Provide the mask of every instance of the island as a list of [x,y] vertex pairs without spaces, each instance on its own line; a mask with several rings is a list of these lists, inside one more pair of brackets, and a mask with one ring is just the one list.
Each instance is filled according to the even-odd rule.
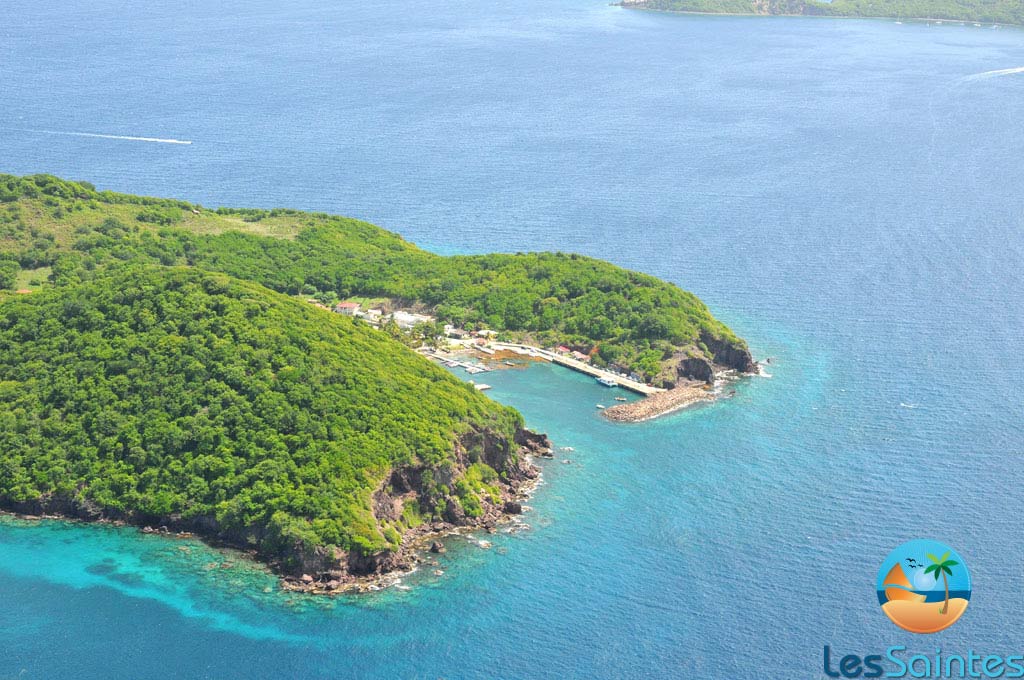
[[1024,5],[1017,0],[768,0],[623,0],[620,5],[627,8],[693,13],[754,15],[791,15],[909,19],[976,22],[991,24],[1024,25]]
[[[470,332],[524,348],[554,346],[587,369],[624,377],[677,409],[678,393],[709,387],[723,372],[740,373],[757,369],[747,346],[693,295],[652,277],[574,254],[546,253],[443,257],[421,250],[392,233],[355,219],[292,210],[208,209],[187,202],[119,194],[46,175],[0,177],[0,431],[0,508],[27,516],[122,522],[160,532],[190,532],[205,540],[247,550],[281,574],[290,588],[336,593],[381,574],[409,568],[436,536],[460,528],[489,528],[518,514],[538,474],[532,457],[550,454],[551,442],[526,428],[521,416],[418,353],[449,331]],[[392,308],[387,320],[358,318],[356,300]],[[659,410],[653,401],[636,420]]]

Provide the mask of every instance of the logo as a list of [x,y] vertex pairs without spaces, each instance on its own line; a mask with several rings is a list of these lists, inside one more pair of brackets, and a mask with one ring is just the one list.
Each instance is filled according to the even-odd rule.
[[937,541],[917,539],[903,544],[890,553],[878,571],[877,594],[883,611],[899,627],[914,633],[933,633],[946,629],[958,620],[967,608],[971,594],[970,576],[963,558],[952,548]]

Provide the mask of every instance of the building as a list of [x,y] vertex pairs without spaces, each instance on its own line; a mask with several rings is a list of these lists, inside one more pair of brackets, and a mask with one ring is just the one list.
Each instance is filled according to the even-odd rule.
[[399,327],[405,330],[409,330],[419,323],[430,323],[435,321],[434,317],[402,311],[397,311],[392,313],[391,317]]
[[360,304],[353,302],[339,302],[334,307],[334,312],[349,316],[355,316],[360,308]]
[[591,361],[589,356],[578,351],[572,351],[570,355],[575,360],[588,363]]
[[475,332],[478,337],[486,338],[496,336],[499,334],[498,332],[493,330],[487,329],[482,329]]

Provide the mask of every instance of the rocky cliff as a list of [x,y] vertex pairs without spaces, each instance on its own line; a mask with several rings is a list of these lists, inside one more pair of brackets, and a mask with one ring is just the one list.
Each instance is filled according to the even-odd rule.
[[[367,554],[318,547],[308,551],[300,544],[293,545],[284,559],[271,560],[284,575],[286,587],[321,592],[342,589],[365,578],[411,568],[418,561],[417,552],[435,537],[460,528],[492,529],[498,524],[521,512],[524,492],[539,475],[539,470],[531,461],[532,456],[550,452],[552,445],[547,436],[519,428],[512,441],[490,430],[471,431],[461,436],[455,447],[454,463],[434,468],[415,465],[396,468],[373,495],[373,510],[380,527],[399,527],[407,507],[414,507],[427,518],[421,525],[403,528],[400,548]],[[480,504],[479,511],[467,512],[465,496],[460,496],[460,481],[466,478],[471,466],[481,463],[498,474],[491,482],[497,493],[473,493]]]
[[662,371],[655,381],[657,385],[669,388],[675,387],[679,381],[696,381],[712,384],[721,371],[732,370],[742,373],[753,373],[757,371],[757,365],[744,341],[726,339],[701,331],[699,346],[692,348],[686,352],[679,352],[665,363]]

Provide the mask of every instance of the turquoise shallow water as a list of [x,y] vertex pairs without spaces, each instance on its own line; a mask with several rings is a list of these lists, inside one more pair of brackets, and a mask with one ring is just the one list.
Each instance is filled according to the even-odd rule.
[[[822,645],[866,655],[899,643],[916,650],[1019,652],[1022,471],[1021,333],[1023,329],[1024,75],[979,75],[1024,65],[1024,31],[861,21],[666,16],[631,12],[589,1],[331,3],[192,3],[141,9],[105,1],[51,6],[14,0],[0,29],[0,170],[85,177],[103,188],[189,198],[210,205],[281,205],[334,211],[373,220],[441,253],[558,248],[582,252],[665,277],[699,294],[763,356],[774,357],[767,377],[743,382],[735,398],[639,426],[611,425],[595,414],[612,396],[587,378],[549,366],[487,374],[494,397],[520,408],[531,425],[576,450],[548,464],[524,533],[497,536],[490,551],[456,540],[443,560],[444,576],[410,576],[410,589],[324,603],[263,592],[268,578],[256,570],[205,568],[220,558],[197,546],[110,528],[0,523],[0,677],[678,677],[709,678],[819,677]],[[970,565],[973,590],[970,609],[954,627],[928,639],[901,632],[877,609],[875,570],[893,547],[921,535],[950,543]],[[189,140],[178,145],[67,135],[79,132]]]

